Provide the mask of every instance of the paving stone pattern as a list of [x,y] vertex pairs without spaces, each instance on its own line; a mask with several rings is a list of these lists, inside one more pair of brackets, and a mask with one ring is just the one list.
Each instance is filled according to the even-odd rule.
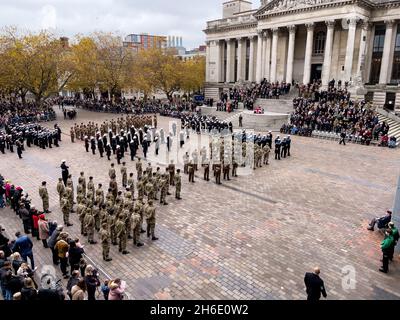
[[[382,233],[366,231],[367,223],[374,215],[381,215],[392,206],[400,164],[400,151],[357,145],[340,146],[335,142],[293,136],[292,157],[279,161],[271,160],[270,165],[257,169],[250,175],[240,176],[218,186],[213,182],[202,181],[202,170],[196,173],[195,184],[189,184],[187,176],[183,176],[182,201],[176,201],[172,196],[168,197],[169,206],[157,207],[157,220],[156,233],[160,240],[152,242],[142,235],[145,246],[137,249],[129,240],[130,255],[120,255],[116,246],[111,249],[112,263],[102,262],[101,245],[90,245],[81,236],[86,252],[96,265],[112,277],[119,277],[127,281],[129,298],[136,299],[305,299],[304,274],[318,264],[328,291],[328,299],[400,299],[400,260],[397,253],[388,275],[379,273],[381,255],[380,248]],[[79,172],[84,171],[87,178],[92,174],[95,182],[108,186],[109,161],[85,152],[83,142],[70,143],[69,129],[75,121],[63,120],[60,111],[56,107],[63,134],[61,147],[44,151],[36,147],[27,149],[21,160],[14,154],[1,155],[0,172],[15,184],[23,186],[29,193],[37,207],[41,207],[38,189],[41,181],[47,180],[50,197],[50,219],[62,220],[56,189],[57,180],[61,176],[60,165],[62,159],[66,159],[76,185]],[[10,235],[23,228],[16,215],[7,209],[2,209],[0,220]],[[51,263],[51,253],[35,240],[34,256],[39,267]],[[118,115],[79,111],[77,122],[98,121]],[[355,269],[355,289],[346,289],[342,285],[346,265]],[[168,162],[169,158],[155,157],[153,144],[147,158],[155,164]],[[76,214],[72,214],[73,227],[67,228],[71,235],[79,236],[79,224]],[[192,150],[200,146],[198,137],[194,133],[184,147]],[[171,119],[160,117],[158,123],[168,131]],[[135,172],[135,164],[127,158],[128,172]],[[172,153],[179,153],[178,160],[183,151],[176,151],[176,139]],[[165,154],[165,146],[161,146],[160,154]],[[117,169],[117,178],[120,186],[121,178]]]

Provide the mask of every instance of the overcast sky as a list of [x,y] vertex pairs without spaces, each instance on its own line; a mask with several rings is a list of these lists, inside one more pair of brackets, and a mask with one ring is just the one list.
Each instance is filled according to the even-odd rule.
[[[161,35],[174,35],[183,37],[183,45],[189,49],[204,43],[206,37],[202,31],[205,27],[207,20],[218,19],[222,17],[222,0],[0,0],[0,26],[16,26],[23,29],[38,30],[45,28],[55,28],[58,35],[65,35],[70,37],[78,33],[86,34],[95,31],[107,31],[118,32],[122,35],[133,33],[145,33]],[[259,0],[253,0],[253,8],[259,7]]]

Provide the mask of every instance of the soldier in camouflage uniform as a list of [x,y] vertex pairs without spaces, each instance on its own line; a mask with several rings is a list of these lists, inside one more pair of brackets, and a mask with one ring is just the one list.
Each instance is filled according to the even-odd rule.
[[102,204],[100,208],[100,222],[102,226],[105,222],[108,226],[108,215],[107,206],[106,204]]
[[119,248],[119,252],[122,252],[122,254],[126,254],[130,253],[126,250],[127,240],[127,235],[125,221],[125,216],[122,214],[120,214],[115,224],[115,230],[118,241]]
[[89,190],[93,192],[94,195],[95,193],[95,188],[93,180],[93,177],[91,176],[90,175],[89,180],[87,185],[87,189],[89,192]]
[[115,227],[116,221],[116,216],[113,208],[112,208],[108,210],[108,225],[110,233],[111,241],[112,245],[117,245],[117,239]]
[[91,244],[95,244],[97,243],[94,239],[95,224],[95,220],[93,216],[93,210],[88,210],[84,218],[84,227],[88,237],[88,242]]
[[[149,200],[145,210],[145,214],[147,225],[147,236],[149,237],[151,236],[153,241],[158,240],[158,239],[155,235],[156,215],[155,208],[153,205],[153,201],[151,200]],[[167,184],[169,182],[168,180]]]
[[70,212],[74,213],[73,208],[73,193],[72,186],[70,182],[67,182],[67,187],[65,188],[65,192],[67,195],[67,200],[68,198]]
[[131,173],[130,172],[129,177],[127,181],[127,186],[129,187],[130,191],[132,194],[132,200],[135,200],[134,195],[135,185],[133,175],[135,174]]
[[142,177],[140,177],[139,179],[138,177],[137,185],[138,195],[138,199],[143,200],[144,194],[144,184],[142,180]]
[[169,204],[166,202],[167,188],[168,184],[169,186],[169,175],[163,174],[162,175],[160,181],[160,204],[167,205]]
[[180,200],[182,199],[180,195],[181,191],[181,182],[180,169],[178,169],[177,168],[176,173],[174,176],[174,186],[175,184],[176,190],[175,195],[176,199]]
[[60,208],[61,206],[63,193],[65,192],[65,186],[64,186],[62,178],[59,178],[58,180],[57,187],[57,191],[59,195],[59,198]]
[[39,196],[41,197],[43,205],[43,212],[45,213],[49,213],[52,211],[49,211],[49,199],[48,192],[46,187],[46,183],[44,180],[41,187],[39,187]]
[[78,205],[80,204],[85,197],[84,193],[83,192],[83,186],[80,184],[78,184],[77,187],[77,192],[76,201]]
[[136,162],[137,179],[138,181],[141,178],[143,174],[142,163],[139,157],[137,164]]
[[126,162],[124,162],[123,161],[122,166],[120,170],[122,177],[122,186],[125,188],[127,185],[127,173]]
[[71,196],[72,202],[71,209],[74,203],[74,190],[72,177],[71,173],[68,177],[67,182],[67,186],[70,185],[71,189]]
[[108,262],[112,260],[113,259],[109,257],[110,247],[111,237],[110,232],[109,232],[107,223],[103,223],[99,232],[99,236],[101,240],[102,247],[102,251],[103,259],[104,261]]
[[87,232],[86,231],[84,222],[86,214],[90,213],[91,212],[91,208],[86,206],[80,211],[80,215],[79,213],[78,217],[81,225],[79,226],[81,227],[80,230],[81,235],[86,236],[87,236]]
[[269,160],[270,152],[271,151],[268,144],[266,144],[263,148],[263,162],[266,166],[267,165],[269,164]]
[[72,225],[69,221],[69,215],[71,210],[70,207],[70,203],[67,192],[64,192],[62,200],[61,207],[62,210],[64,223],[67,227],[72,226]]
[[97,202],[95,201],[94,200],[94,204],[92,212],[95,222],[95,229],[98,233],[100,229],[100,207],[99,207]]
[[106,198],[107,206],[109,202],[111,202],[113,207],[115,199],[111,188],[110,189],[109,187],[108,192],[106,196]]
[[[77,215],[80,221],[81,221],[80,219],[81,215],[83,218],[85,213],[86,207],[86,200],[85,198],[78,204],[77,209]],[[83,227],[81,227],[81,234],[83,234],[82,229],[83,231]]]
[[148,197],[148,200],[153,200],[154,198],[154,186],[152,182],[152,178],[151,180],[150,178],[145,186],[145,190]]
[[114,167],[114,163],[111,163],[111,166],[109,170],[109,176],[111,180],[115,179],[116,177],[116,172]]
[[140,236],[143,219],[142,214],[143,216],[143,207],[141,202],[140,200],[136,203],[133,214],[131,216],[131,226],[133,233],[133,244],[139,247],[143,246],[143,243],[140,242]]
[[99,206],[100,208],[104,203],[104,192],[102,188],[102,184],[98,184],[98,187],[95,194],[96,196],[96,198],[95,199]]
[[82,188],[84,197],[86,194],[86,178],[84,176],[84,172],[80,172],[80,177],[78,179],[78,186],[79,184]]

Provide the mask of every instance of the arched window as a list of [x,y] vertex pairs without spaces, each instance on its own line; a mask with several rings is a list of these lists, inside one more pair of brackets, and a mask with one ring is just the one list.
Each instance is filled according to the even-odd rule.
[[316,34],[316,35],[314,43],[314,48],[313,53],[316,55],[324,54],[326,36],[325,32],[321,31]]

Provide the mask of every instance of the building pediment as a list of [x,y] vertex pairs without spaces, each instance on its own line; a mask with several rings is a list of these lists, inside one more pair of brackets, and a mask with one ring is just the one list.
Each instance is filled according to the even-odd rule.
[[361,3],[365,5],[370,7],[374,5],[374,3],[368,0],[276,0],[268,1],[266,0],[258,11],[253,15],[258,19],[264,16],[269,15],[291,13],[295,11],[313,10],[321,8],[328,7],[340,6],[351,3]]

